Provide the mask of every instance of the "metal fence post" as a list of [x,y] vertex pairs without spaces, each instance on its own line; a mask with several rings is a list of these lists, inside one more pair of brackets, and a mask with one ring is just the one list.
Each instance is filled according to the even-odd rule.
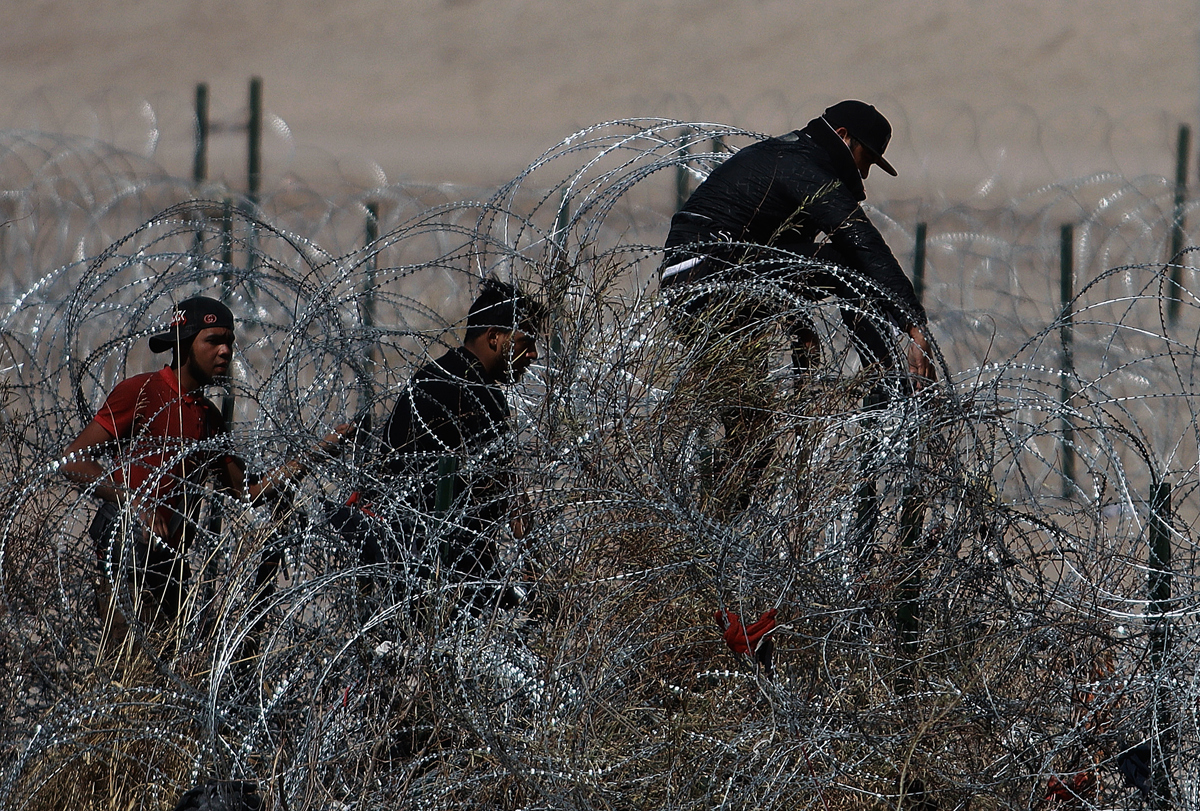
[[233,276],[231,269],[233,262],[233,242],[232,233],[233,211],[232,199],[226,197],[222,202],[221,225],[221,279],[226,295],[232,292]]
[[562,356],[562,337],[555,314],[559,311],[567,289],[568,269],[571,260],[568,252],[571,220],[569,191],[564,187],[556,217],[553,238],[556,259],[554,267],[553,284],[548,291],[550,312],[549,323],[544,326],[549,336],[549,352],[546,360],[547,372],[550,376],[555,374]]
[[1073,290],[1074,273],[1073,260],[1073,225],[1063,224],[1060,231],[1060,273],[1061,323],[1060,332],[1063,354],[1061,401],[1062,407],[1062,430],[1061,459],[1063,482],[1063,497],[1070,497],[1076,488],[1075,475],[1074,430],[1068,411],[1069,402],[1073,394],[1071,381],[1074,372],[1073,353],[1073,320],[1071,305],[1074,297]]
[[1169,708],[1173,693],[1161,670],[1168,661],[1171,645],[1169,615],[1171,608],[1172,579],[1171,564],[1172,553],[1169,520],[1171,509],[1171,486],[1165,482],[1159,482],[1154,487],[1151,503],[1149,550],[1149,593],[1148,618],[1152,624],[1150,631],[1150,664],[1157,674],[1155,713],[1152,722],[1151,747],[1151,779],[1154,807],[1162,811],[1171,807],[1170,779],[1173,742],[1171,714]]
[[[221,281],[221,299],[227,299],[233,291],[233,276],[230,270],[232,266],[232,201],[227,197],[222,203],[221,232],[221,250],[222,268],[220,277]],[[222,396],[221,405],[222,420],[226,431],[232,431],[235,406],[235,397],[231,384]],[[209,499],[211,510],[207,528],[208,532],[215,536],[220,534],[222,525],[222,513],[219,502],[214,499]],[[208,578],[204,577],[206,584]],[[210,595],[205,595],[207,600]]]
[[913,268],[913,284],[915,293],[919,302],[924,303],[927,230],[927,224],[923,222],[917,222],[915,232],[915,238]]
[[[198,83],[195,92],[195,137],[192,174],[193,182],[195,186],[194,193],[199,194],[199,187],[207,178],[207,165],[209,130],[209,103],[208,86],[204,83]],[[202,224],[198,224],[194,236],[193,262],[197,262],[203,246],[204,228]]]
[[207,162],[209,131],[209,109],[208,86],[204,82],[196,85],[195,100],[195,142],[192,177],[194,183],[199,184],[207,179]]
[[361,387],[359,391],[358,408],[360,415],[359,428],[363,436],[369,436],[373,428],[373,420],[371,408],[374,401],[374,374],[379,355],[379,340],[375,332],[376,318],[376,301],[375,292],[378,261],[378,248],[376,244],[379,234],[379,202],[369,202],[365,205],[366,215],[364,226],[364,236],[367,249],[365,260],[365,274],[362,298],[362,324],[369,338],[367,353],[367,368],[360,381]]
[[[897,675],[894,683],[897,694],[907,694],[912,691],[915,678],[914,667],[919,650],[921,606],[920,598],[921,576],[919,562],[909,559],[917,548],[922,532],[927,503],[918,491],[918,485],[910,483],[905,486],[900,505],[900,522],[899,545],[902,560],[912,567],[899,584],[897,592],[896,618],[900,653],[907,659],[897,669]],[[910,452],[910,465],[914,461]]]
[[[458,459],[453,456],[443,456],[438,459],[437,476],[437,482],[435,494],[435,513],[439,518],[444,518],[453,504],[456,475],[458,467]],[[439,546],[439,557],[444,566],[451,567],[455,561],[455,555],[449,540],[445,538],[445,527],[443,527],[443,536]]]
[[1182,268],[1177,259],[1183,248],[1185,209],[1187,190],[1187,177],[1188,155],[1190,148],[1190,128],[1185,124],[1181,124],[1178,132],[1174,203],[1169,262],[1174,263],[1171,269],[1171,285],[1168,303],[1168,320],[1172,325],[1177,321],[1181,304]]
[[[379,235],[379,203],[370,201],[366,206],[366,215],[364,231],[365,240],[368,247],[368,253],[365,261],[366,269],[363,314],[364,325],[369,331],[374,329],[376,321],[374,288],[375,290],[378,254],[374,244],[377,240]],[[373,365],[377,358],[377,342],[373,339],[370,345],[368,353],[369,360]]]
[[[233,264],[233,238],[232,234],[233,220],[233,207],[231,199],[227,198],[222,203],[221,234],[221,258],[222,264],[221,279],[223,291],[222,299],[232,294],[234,279],[231,269]],[[232,425],[234,406],[234,396],[232,391],[228,391],[222,400],[222,413],[227,429]]]
[[[251,217],[257,216],[260,202],[262,163],[261,153],[262,147],[263,112],[263,86],[261,77],[254,77],[250,80],[249,95],[249,116],[247,126],[248,137],[247,196],[247,214]],[[258,266],[257,229],[252,220],[248,225],[245,241],[246,251],[246,294],[253,301],[257,295],[253,275]]]
[[263,86],[261,77],[254,77],[250,81],[249,94],[248,145],[247,182],[247,197],[252,210],[258,207],[261,184],[261,159],[263,116]]

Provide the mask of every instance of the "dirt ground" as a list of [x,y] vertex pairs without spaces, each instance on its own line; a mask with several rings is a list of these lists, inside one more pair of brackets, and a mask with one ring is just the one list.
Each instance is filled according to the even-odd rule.
[[1019,193],[1048,181],[1102,170],[1172,175],[1177,127],[1196,118],[1200,79],[1197,9],[1195,2],[1154,0],[1135,5],[1115,0],[983,0],[819,3],[788,0],[636,0],[567,4],[546,0],[282,0],[8,0],[7,24],[0,32],[0,128],[32,128],[97,136],[157,159],[169,173],[186,176],[191,172],[191,111],[196,83],[208,82],[215,125],[209,174],[241,183],[245,146],[235,127],[245,120],[249,77],[262,76],[267,117],[266,183],[280,183],[290,173],[320,187],[414,181],[494,184],[509,179],[548,148],[581,127],[615,118],[656,116],[727,123],[770,134],[801,125],[829,103],[846,96],[874,101],[897,128],[889,155],[901,176],[873,178],[872,193],[882,198],[950,198]]

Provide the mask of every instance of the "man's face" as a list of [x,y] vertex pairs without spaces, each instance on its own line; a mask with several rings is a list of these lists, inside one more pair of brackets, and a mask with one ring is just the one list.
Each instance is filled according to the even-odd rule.
[[873,164],[873,158],[863,146],[857,142],[853,142],[850,150],[856,166],[860,175],[863,179],[867,179],[870,168]]
[[861,178],[867,179],[870,168],[874,161],[871,155],[858,141],[853,138],[845,127],[835,129],[836,134],[842,139],[851,153],[854,162]]
[[537,360],[536,336],[520,330],[506,333],[502,336],[500,348],[501,354],[500,379],[510,383],[518,381],[531,364]]
[[234,334],[231,329],[220,327],[204,328],[195,336],[187,362],[191,373],[195,380],[204,385],[210,384],[214,379],[227,375],[233,354]]

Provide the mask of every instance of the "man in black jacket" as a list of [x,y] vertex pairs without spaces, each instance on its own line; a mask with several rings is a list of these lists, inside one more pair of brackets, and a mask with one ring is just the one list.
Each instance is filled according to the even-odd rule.
[[[511,285],[487,278],[469,311],[464,343],[418,369],[400,395],[385,429],[387,477],[394,486],[415,493],[410,504],[434,531],[424,534],[440,539],[442,563],[462,579],[494,578],[497,560],[496,531],[505,523],[516,538],[524,536],[526,516],[513,504],[511,467],[513,447],[509,405],[501,386],[517,382],[537,357],[536,339],[544,316],[540,304]],[[475,593],[476,601],[495,592],[486,586]]]
[[[927,317],[910,281],[859,203],[866,198],[863,182],[873,164],[893,175],[897,173],[883,155],[891,136],[891,124],[872,106],[853,99],[836,103],[802,129],[745,147],[716,168],[672,219],[660,285],[666,290],[684,292],[689,284],[722,276],[726,278],[766,275],[785,281],[796,274],[780,256],[783,250],[847,268],[850,274],[805,270],[802,278],[794,278],[812,299],[835,295],[843,300],[842,314],[864,365],[876,364],[890,370],[895,364],[897,348],[874,324],[871,314],[883,314],[912,339],[906,351],[908,368],[917,386],[936,377],[925,332]],[[815,343],[816,335],[808,331],[803,340]]]

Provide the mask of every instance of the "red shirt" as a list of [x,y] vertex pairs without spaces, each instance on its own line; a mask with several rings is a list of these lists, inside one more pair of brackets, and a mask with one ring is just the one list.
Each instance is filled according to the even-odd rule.
[[114,388],[93,420],[117,439],[119,451],[115,454],[118,466],[112,478],[135,491],[144,488],[163,504],[186,513],[191,512],[183,502],[185,480],[199,485],[206,468],[215,460],[224,456],[213,448],[195,448],[198,442],[212,438],[224,431],[222,415],[213,403],[200,394],[180,394],[177,373],[168,366],[156,372],[146,373],[124,380]]

